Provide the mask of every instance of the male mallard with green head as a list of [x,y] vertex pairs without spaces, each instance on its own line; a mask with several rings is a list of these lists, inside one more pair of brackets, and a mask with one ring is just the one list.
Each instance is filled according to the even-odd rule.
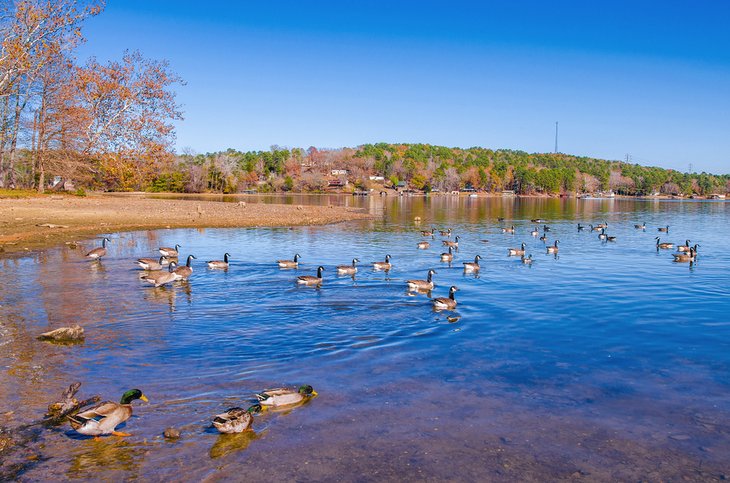
[[68,418],[73,429],[78,433],[91,436],[95,436],[113,434],[119,436],[129,436],[129,434],[115,431],[116,427],[129,419],[132,415],[132,410],[131,401],[138,399],[148,403],[147,397],[138,389],[131,389],[123,394],[120,403],[108,401],[103,402],[93,407]]
[[298,389],[286,388],[279,388],[267,390],[255,395],[262,406],[278,407],[287,406],[298,404],[310,398],[316,397],[318,395],[311,385],[302,385]]

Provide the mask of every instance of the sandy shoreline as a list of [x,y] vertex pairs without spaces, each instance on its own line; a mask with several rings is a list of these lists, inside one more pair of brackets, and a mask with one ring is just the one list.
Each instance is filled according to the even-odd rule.
[[151,199],[133,196],[124,197],[96,196],[86,198],[67,196],[36,197],[16,199],[0,199],[0,256],[39,250],[103,233],[166,228],[192,228],[320,225],[360,219],[367,219],[371,216],[359,209],[328,206],[285,205],[244,202],[236,203],[196,200]]

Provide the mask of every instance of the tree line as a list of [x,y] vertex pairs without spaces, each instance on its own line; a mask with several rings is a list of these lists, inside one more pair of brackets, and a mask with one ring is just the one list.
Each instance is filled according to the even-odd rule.
[[42,192],[49,186],[49,178],[57,176],[74,181],[82,186],[112,190],[123,190],[148,185],[158,165],[170,163],[174,134],[172,121],[183,118],[172,87],[182,81],[170,69],[167,62],[147,59],[138,51],[126,52],[121,58],[102,63],[93,58],[80,63],[75,55],[78,46],[85,41],[82,32],[83,21],[103,13],[103,1],[61,0],[0,0],[0,33],[2,37],[0,48],[0,188],[32,188]]

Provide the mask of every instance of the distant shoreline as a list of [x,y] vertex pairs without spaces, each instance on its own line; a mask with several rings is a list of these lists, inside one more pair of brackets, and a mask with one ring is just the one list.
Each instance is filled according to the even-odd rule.
[[172,228],[265,227],[322,225],[355,220],[369,219],[370,215],[358,209],[332,206],[293,205],[254,203],[225,203],[204,200],[154,199],[141,194],[120,196],[99,195],[86,197],[68,195],[40,196],[0,199],[0,258],[12,255],[26,255],[32,252],[63,244],[71,245],[82,239],[105,233]]

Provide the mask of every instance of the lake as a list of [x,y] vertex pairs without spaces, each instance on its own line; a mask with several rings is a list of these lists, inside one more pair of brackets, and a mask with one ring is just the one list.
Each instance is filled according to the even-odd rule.
[[[151,402],[134,401],[134,416],[121,428],[132,437],[79,438],[67,425],[51,428],[35,426],[22,430],[25,446],[0,457],[0,476],[32,481],[62,478],[173,480],[328,480],[541,481],[562,479],[609,480],[713,480],[730,474],[730,360],[728,206],[726,202],[435,197],[259,197],[253,200],[362,206],[375,215],[373,220],[320,227],[164,230],[110,234],[109,253],[99,264],[82,256],[100,240],[87,240],[80,248],[62,247],[24,258],[0,260],[3,278],[0,294],[0,425],[9,428],[38,420],[67,385],[80,380],[82,398],[97,394],[117,402],[126,389],[141,388]],[[268,387],[312,384],[320,396],[290,411],[257,414],[251,434],[219,435],[211,426],[212,416],[234,406],[247,407],[255,393]],[[182,255],[197,255],[191,280],[156,289],[139,280],[135,259],[179,243]],[[435,269],[433,297],[447,297],[450,285],[458,286],[456,311],[433,311],[428,294],[408,294],[404,280],[425,278],[428,270]],[[40,332],[77,323],[87,330],[83,345],[51,345],[34,339]],[[424,238],[419,232],[432,226],[451,229],[461,239],[452,265],[439,261],[442,237]],[[700,245],[697,263],[673,263],[670,250],[656,250],[655,236],[680,245],[687,239]],[[297,275],[314,275],[319,264],[326,268],[321,288],[297,286]],[[560,239],[558,256],[546,253],[545,243],[529,232],[548,224],[547,243]],[[355,278],[336,275],[335,265],[349,264],[354,256],[362,260]],[[506,253],[523,242],[535,261],[530,267]],[[602,242],[595,231],[575,227],[606,222],[615,242]],[[228,271],[207,270],[205,260],[222,259],[225,252],[232,254]],[[461,264],[482,255],[480,275],[465,274]],[[279,269],[274,261],[291,257],[301,254],[298,270]],[[387,273],[370,268],[389,254],[394,267]],[[162,432],[172,425],[183,432],[179,441],[164,440]],[[432,241],[429,250],[415,248],[422,239]],[[501,233],[514,224],[515,235]],[[656,231],[669,224],[669,234]],[[646,232],[633,226],[645,222]]]

